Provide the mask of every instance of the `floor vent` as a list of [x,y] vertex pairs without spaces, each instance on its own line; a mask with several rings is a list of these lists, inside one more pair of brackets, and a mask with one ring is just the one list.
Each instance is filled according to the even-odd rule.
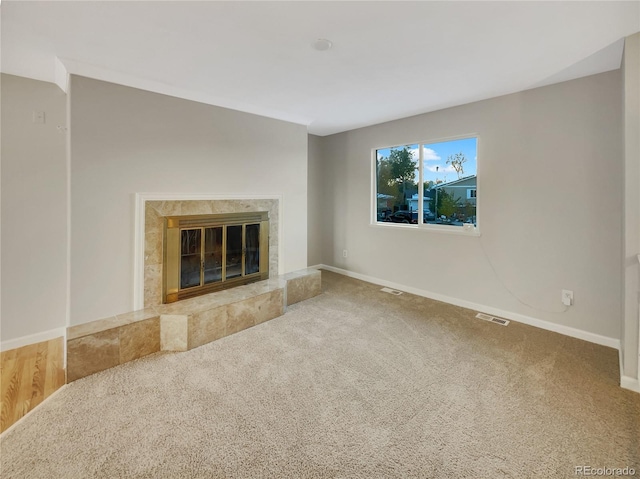
[[395,295],[400,295],[404,293],[401,291],[396,290],[389,288],[385,287],[380,290],[383,292],[389,293]]
[[479,313],[476,315],[476,319],[477,318],[497,324],[504,325],[502,326],[506,326],[508,325],[510,321],[508,320],[503,319],[494,317],[483,313]]

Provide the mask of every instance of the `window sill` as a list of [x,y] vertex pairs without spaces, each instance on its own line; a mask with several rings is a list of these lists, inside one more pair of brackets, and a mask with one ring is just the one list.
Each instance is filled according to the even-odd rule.
[[463,226],[438,225],[428,224],[418,225],[398,223],[375,222],[370,224],[371,227],[377,228],[409,230],[414,230],[425,231],[433,233],[448,234],[467,236],[477,237],[481,236],[479,228],[475,227],[468,228]]

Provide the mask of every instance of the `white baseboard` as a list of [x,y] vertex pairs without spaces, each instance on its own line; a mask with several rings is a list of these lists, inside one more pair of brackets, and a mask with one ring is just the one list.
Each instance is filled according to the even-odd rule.
[[518,322],[579,339],[620,350],[620,340],[539,319],[464,300],[392,282],[331,266],[320,264],[311,268],[323,269],[364,281],[388,287],[431,299],[474,310]]
[[640,380],[638,379],[626,376],[621,376],[620,385],[623,388],[636,392],[640,393]]
[[623,374],[624,369],[623,364],[623,353],[622,348],[619,351],[619,368],[621,377],[620,380],[620,387],[636,392],[640,392],[640,380]]
[[29,345],[61,337],[66,337],[66,328],[62,327],[30,335],[20,337],[13,339],[0,342],[0,351],[5,351],[18,348]]

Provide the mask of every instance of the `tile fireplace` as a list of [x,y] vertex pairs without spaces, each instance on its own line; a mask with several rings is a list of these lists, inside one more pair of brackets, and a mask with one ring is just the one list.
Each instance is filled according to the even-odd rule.
[[260,212],[242,212],[225,214],[169,216],[164,218],[163,303],[171,303],[183,299],[269,278],[269,219],[267,210]]
[[[280,210],[281,202],[280,198],[196,199],[156,199],[158,196],[140,201],[140,210],[144,222],[143,241],[140,250],[140,257],[143,261],[142,267],[143,271],[139,283],[142,287],[139,291],[140,302],[134,301],[136,309],[147,308],[165,304],[166,289],[164,277],[165,265],[165,224],[169,217],[179,221],[187,218],[207,215],[211,216],[230,217],[246,214],[260,214],[268,213],[268,234],[264,233],[261,226],[260,237],[263,240],[268,238],[268,250],[266,254],[259,254],[260,261],[268,261],[268,278],[280,275]],[[224,256],[219,254],[225,249],[219,248],[217,257]],[[230,232],[238,236],[238,228]],[[262,223],[262,218],[250,224]],[[222,238],[211,238],[214,243]],[[203,241],[203,232],[200,232],[200,241]],[[220,234],[211,231],[210,235]],[[262,266],[260,271],[267,271]],[[253,234],[250,227],[249,235]]]

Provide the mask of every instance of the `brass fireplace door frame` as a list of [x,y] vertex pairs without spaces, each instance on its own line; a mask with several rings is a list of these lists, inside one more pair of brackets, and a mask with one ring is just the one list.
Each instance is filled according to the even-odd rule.
[[[262,212],[236,213],[209,215],[168,216],[164,218],[163,265],[163,303],[170,303],[183,299],[269,278],[269,225],[268,212]],[[221,281],[182,289],[180,288],[181,234],[182,230],[205,228],[216,228],[223,227],[222,268],[222,276]],[[227,226],[242,226],[242,276],[226,280],[226,236]],[[246,248],[246,225],[260,224],[260,248],[259,271],[245,276]],[[204,258],[204,248],[201,248],[201,253]],[[201,234],[202,242],[205,234]]]

